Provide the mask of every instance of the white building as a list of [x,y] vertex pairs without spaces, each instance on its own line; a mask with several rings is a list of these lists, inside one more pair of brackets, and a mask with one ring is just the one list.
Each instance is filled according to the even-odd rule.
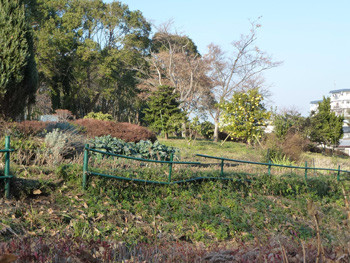
[[[340,89],[338,90],[334,90],[330,91],[331,106],[331,110],[336,113],[337,116],[342,115],[349,120],[350,116],[350,89]],[[343,138],[340,142],[339,149],[345,152],[349,155],[350,155],[350,125],[348,120],[344,120],[343,132],[344,132]],[[323,100],[318,100],[316,101],[311,101],[310,104],[310,112],[316,112],[318,108],[318,103],[322,101]]]
[[350,117],[350,89],[339,89],[341,90],[336,90],[330,91],[331,95],[331,109],[338,115],[342,115],[345,117]]
[[311,101],[310,104],[310,112],[316,112],[318,108],[318,103],[322,102],[322,100],[314,100],[316,101]]
[[[331,103],[331,108],[339,117],[339,115],[343,115],[345,117],[350,117],[350,89],[340,89],[338,90],[334,90],[330,91],[331,97],[330,95]],[[310,104],[310,111],[317,111],[318,105],[318,103],[322,101],[323,100],[317,100],[315,101],[311,101]]]

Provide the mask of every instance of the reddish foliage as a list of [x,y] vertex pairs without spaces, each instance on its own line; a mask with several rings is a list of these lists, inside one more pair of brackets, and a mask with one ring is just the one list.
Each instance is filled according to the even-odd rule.
[[85,127],[87,132],[87,135],[91,137],[100,136],[110,135],[117,138],[121,139],[127,142],[138,142],[141,140],[149,140],[153,142],[157,140],[156,135],[150,131],[146,128],[135,124],[120,122],[119,123],[112,121],[105,121],[93,119],[80,119],[73,122],[75,124]]
[[202,243],[195,244],[182,241],[176,241],[170,242],[164,241],[157,244],[150,244],[140,243],[133,246],[128,246],[122,242],[118,243],[98,240],[84,240],[80,238],[62,237],[57,237],[53,239],[34,238],[14,239],[6,243],[0,243],[0,255],[5,254],[13,254],[18,258],[18,262],[133,262],[232,262],[339,262],[349,262],[350,257],[346,247],[328,248],[324,249],[324,255],[318,254],[318,246],[312,240],[306,243],[283,237],[278,237],[274,240],[268,240],[262,243],[256,239],[256,243],[248,244],[243,242],[228,246],[216,244],[210,246],[206,246]]
[[56,109],[55,114],[58,118],[60,122],[61,121],[71,120],[75,118],[71,111],[64,109]]
[[50,122],[34,121],[22,121],[24,122],[16,123],[12,126],[19,131],[22,135],[27,136],[34,136],[44,131],[49,123]]

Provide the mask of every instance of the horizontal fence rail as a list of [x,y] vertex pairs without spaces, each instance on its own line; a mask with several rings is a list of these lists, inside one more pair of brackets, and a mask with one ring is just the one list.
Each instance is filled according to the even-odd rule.
[[10,136],[6,136],[5,139],[5,149],[0,149],[0,152],[5,153],[5,158],[4,175],[2,176],[0,176],[0,180],[1,179],[5,180],[5,197],[8,198],[10,197],[10,179],[14,176],[10,175],[10,152],[12,152],[15,150],[11,149],[10,148]]
[[[98,176],[115,179],[128,181],[139,182],[154,184],[168,185],[173,184],[178,184],[196,181],[211,180],[225,180],[238,181],[242,181],[241,179],[228,178],[220,177],[199,177],[175,181],[171,181],[172,175],[172,168],[174,164],[182,164],[195,165],[199,166],[204,164],[200,162],[193,162],[173,161],[173,153],[170,157],[170,161],[166,161],[146,159],[116,154],[104,151],[98,150],[94,148],[90,148],[88,144],[85,147],[84,153],[83,174],[83,188],[86,188],[88,179],[88,176]],[[168,181],[156,181],[133,178],[129,178],[120,176],[111,175],[90,171],[88,166],[89,160],[89,152],[93,152],[98,153],[105,155],[127,159],[135,160],[141,162],[147,162],[164,164],[168,164],[169,166]],[[248,181],[250,180],[243,180]]]
[[337,172],[337,179],[339,182],[340,178],[340,173],[349,173],[350,175],[350,171],[340,169],[340,165],[339,164],[338,169],[326,168],[309,167],[307,166],[307,162],[305,162],[305,166],[295,166],[276,164],[270,162],[268,163],[255,162],[242,160],[232,159],[221,157],[212,156],[200,154],[196,154],[196,156],[201,157],[213,159],[221,160],[221,174],[223,175],[224,160],[225,161],[235,162],[242,163],[259,165],[268,166],[268,173],[270,176],[271,172],[271,167],[281,167],[286,168],[301,169],[305,170],[305,177],[307,180],[307,171],[310,170],[315,170],[332,171]]
[[[275,164],[270,162],[266,163],[249,161],[212,156],[200,154],[196,154],[196,156],[200,157],[213,159],[220,160],[220,176],[216,177],[198,177],[187,179],[182,180],[172,181],[172,168],[174,164],[185,164],[197,166],[204,166],[208,164],[200,162],[191,162],[173,161],[173,153],[170,157],[170,161],[166,161],[147,159],[111,153],[109,152],[98,150],[95,148],[90,148],[88,144],[86,144],[84,152],[83,177],[83,188],[86,188],[87,184],[88,176],[98,176],[115,179],[127,181],[139,182],[157,184],[165,185],[186,183],[187,182],[199,181],[208,180],[219,180],[242,181],[250,182],[250,179],[240,179],[236,178],[224,177],[224,162],[233,162],[257,165],[268,166],[268,174],[271,175],[271,167],[277,167],[297,169],[303,169],[305,172],[305,179],[307,179],[307,174],[308,170],[314,170],[331,171],[337,173],[337,180],[340,181],[340,173],[350,173],[350,171],[340,169],[338,165],[338,169],[309,167],[307,166],[307,162],[305,162],[305,166],[293,166],[289,165]],[[92,171],[90,171],[88,166],[89,162],[89,152],[99,153],[103,155],[139,161],[140,162],[145,162],[165,164],[169,165],[168,181],[157,181],[134,178],[130,178],[121,176],[105,174]]]
[[130,159],[139,161],[144,162],[162,163],[167,164],[188,164],[199,165],[202,163],[198,162],[186,162],[168,161],[154,160],[150,159],[146,159],[129,156],[121,155],[103,151],[97,150],[93,148],[88,148],[86,149],[92,152],[95,152],[111,156],[118,157],[126,159]]

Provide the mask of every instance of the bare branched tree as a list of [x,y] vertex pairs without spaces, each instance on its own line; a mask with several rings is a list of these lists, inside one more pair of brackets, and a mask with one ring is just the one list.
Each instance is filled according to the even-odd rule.
[[[187,36],[175,30],[171,20],[156,27],[157,31],[152,39],[152,43],[148,60],[149,68],[147,74],[144,72],[147,77],[142,86],[151,91],[160,85],[168,85],[174,87],[174,91],[178,92],[180,96],[180,108],[188,114],[194,111],[197,111],[199,106],[200,94],[211,85],[211,80],[207,75],[209,68],[206,60],[200,55],[194,42]],[[185,132],[185,123],[183,129]],[[186,134],[183,131],[183,136]]]
[[[260,26],[257,22],[251,22],[251,28],[249,34],[241,36],[239,40],[232,43],[232,46],[234,50],[232,54],[228,56],[219,46],[212,44],[208,45],[208,53],[204,56],[210,65],[210,70],[209,75],[213,84],[213,88],[205,94],[209,97],[201,101],[208,104],[204,105],[215,122],[214,140],[218,141],[219,122],[221,111],[218,104],[230,98],[234,92],[250,89],[262,84],[263,79],[261,73],[266,70],[276,67],[282,63],[280,62],[274,62],[270,56],[258,48],[255,44],[257,37],[257,31]],[[261,92],[267,94],[267,90],[262,89]]]

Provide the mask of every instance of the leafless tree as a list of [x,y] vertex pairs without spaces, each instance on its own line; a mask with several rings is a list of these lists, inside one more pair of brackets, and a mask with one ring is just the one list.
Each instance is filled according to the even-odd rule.
[[[174,91],[178,92],[180,96],[180,108],[189,114],[199,108],[200,93],[211,85],[211,80],[207,74],[209,69],[207,61],[201,56],[192,40],[187,36],[173,29],[173,22],[169,21],[157,27],[157,31],[152,39],[153,43],[148,60],[150,67],[147,73],[148,77],[143,83],[144,87],[151,91],[160,85],[168,85],[174,87]],[[185,131],[185,126],[182,130]],[[183,136],[185,135],[183,131]]]
[[[219,46],[212,44],[208,45],[208,53],[204,56],[210,65],[210,70],[209,75],[213,84],[213,88],[205,95],[209,96],[201,101],[208,104],[204,105],[215,122],[214,140],[218,141],[219,124],[221,112],[220,108],[218,105],[231,97],[234,92],[248,89],[259,85],[262,80],[261,72],[276,67],[282,63],[280,62],[274,62],[270,56],[258,48],[255,44],[257,37],[257,31],[260,26],[257,22],[251,22],[251,28],[249,34],[241,36],[239,40],[232,43],[233,53],[228,56]],[[266,89],[261,91],[266,94]]]

